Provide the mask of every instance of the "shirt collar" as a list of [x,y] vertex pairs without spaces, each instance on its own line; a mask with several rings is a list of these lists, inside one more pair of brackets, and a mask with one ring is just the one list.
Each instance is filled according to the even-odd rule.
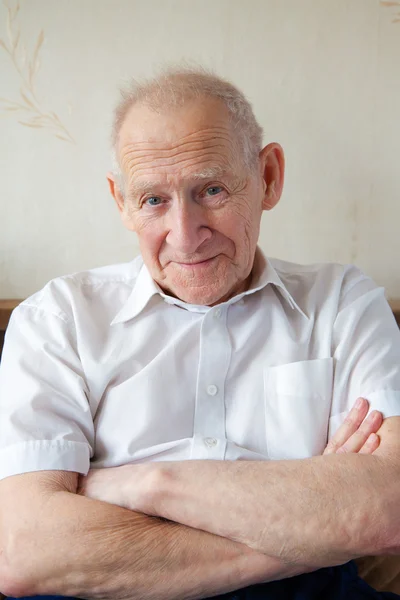
[[[152,278],[146,266],[143,262],[131,293],[123,306],[110,323],[111,326],[115,324],[125,322],[137,316],[147,305],[153,297],[157,295],[161,297],[166,303],[176,305],[192,312],[206,313],[211,307],[202,305],[190,305],[176,298],[166,295]],[[293,310],[296,309],[307,319],[309,318],[296,302],[285,286],[271,263],[266,257],[259,247],[257,247],[253,270],[252,280],[249,289],[226,301],[226,304],[232,304],[240,300],[245,296],[256,292],[270,284],[276,287]]]
[[137,316],[146,306],[149,303],[150,299],[162,291],[152,278],[143,261],[139,272],[133,287],[132,291],[127,300],[120,310],[113,319],[110,324],[111,326],[115,324],[125,322]]
[[270,284],[277,288],[282,296],[288,303],[293,310],[295,309],[307,319],[309,318],[292,296],[270,261],[265,255],[259,247],[257,247],[254,261],[252,281],[249,290],[243,293],[242,296],[250,294],[260,290]]

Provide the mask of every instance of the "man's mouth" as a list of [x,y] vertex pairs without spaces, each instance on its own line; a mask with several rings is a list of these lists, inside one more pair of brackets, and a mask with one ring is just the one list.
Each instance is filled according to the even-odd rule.
[[193,268],[197,269],[208,266],[218,257],[214,256],[200,261],[194,261],[186,262],[174,261],[180,266],[184,268]]

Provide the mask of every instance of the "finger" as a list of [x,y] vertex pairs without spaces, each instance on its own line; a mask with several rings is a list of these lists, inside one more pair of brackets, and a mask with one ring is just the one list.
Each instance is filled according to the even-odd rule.
[[347,416],[342,424],[338,429],[335,434],[329,442],[323,454],[325,455],[329,454],[336,453],[337,449],[343,445],[358,429],[366,416],[369,408],[369,404],[367,400],[363,398],[359,398]]
[[85,495],[85,491],[86,477],[82,475],[80,475],[78,479],[78,483],[76,493],[78,495]]
[[360,449],[359,454],[372,454],[379,447],[380,443],[380,437],[375,433],[371,433],[366,442],[362,448]]
[[383,418],[382,414],[378,411],[372,411],[371,413],[354,434],[337,450],[337,453],[355,453],[359,452],[366,442],[371,434],[374,434],[378,431],[382,424]]

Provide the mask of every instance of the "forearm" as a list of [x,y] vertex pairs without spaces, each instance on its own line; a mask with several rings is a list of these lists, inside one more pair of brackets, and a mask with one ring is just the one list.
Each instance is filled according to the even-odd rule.
[[[14,534],[9,536],[2,530],[3,560],[3,571],[20,575],[20,581],[13,580],[13,589],[5,590],[10,595],[54,594],[68,596],[103,598],[107,597],[162,600],[201,598],[243,587],[252,583],[291,575],[303,569],[283,566],[280,561],[263,556],[241,545],[214,535],[144,515],[64,491],[37,496],[28,492],[23,507],[19,501],[17,524],[11,516],[6,529]],[[29,504],[29,514],[37,516],[30,521],[20,517],[27,513]]]
[[400,527],[399,468],[378,456],[346,455],[334,455],[296,461],[254,462],[192,461],[159,465],[158,489],[148,501],[153,513],[234,540],[289,563],[302,563],[312,568],[335,565],[359,556],[394,550],[392,541],[399,538]]

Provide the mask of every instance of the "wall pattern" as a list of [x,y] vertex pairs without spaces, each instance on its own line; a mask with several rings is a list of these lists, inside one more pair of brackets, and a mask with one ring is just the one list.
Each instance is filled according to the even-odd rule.
[[151,74],[166,62],[185,60],[207,66],[236,82],[248,96],[265,131],[265,142],[278,140],[285,148],[287,163],[285,191],[279,206],[263,217],[259,243],[268,254],[297,262],[355,262],[387,290],[389,297],[400,298],[400,271],[397,264],[400,251],[400,181],[397,162],[400,155],[400,71],[400,0],[215,0],[67,0],[2,0],[0,7],[0,161],[2,168],[2,193],[0,197],[0,298],[27,297],[54,276],[131,259],[139,252],[135,236],[123,228],[104,179],[109,166],[109,137],[112,109],[118,97],[117,88],[130,77]]
[[382,6],[392,9],[395,9],[393,18],[392,22],[395,23],[400,23],[400,2],[398,1],[388,1],[382,0],[381,3]]
[[45,38],[44,30],[40,31],[31,55],[27,50],[18,27],[17,17],[21,7],[18,1],[12,5],[3,0],[3,4],[7,12],[6,19],[6,39],[0,39],[0,46],[8,55],[14,68],[19,76],[20,82],[19,97],[14,100],[0,97],[0,106],[2,110],[16,115],[19,123],[26,127],[47,129],[59,139],[68,142],[74,142],[72,137],[55,112],[45,110],[36,93],[36,76],[40,68],[40,54]]

